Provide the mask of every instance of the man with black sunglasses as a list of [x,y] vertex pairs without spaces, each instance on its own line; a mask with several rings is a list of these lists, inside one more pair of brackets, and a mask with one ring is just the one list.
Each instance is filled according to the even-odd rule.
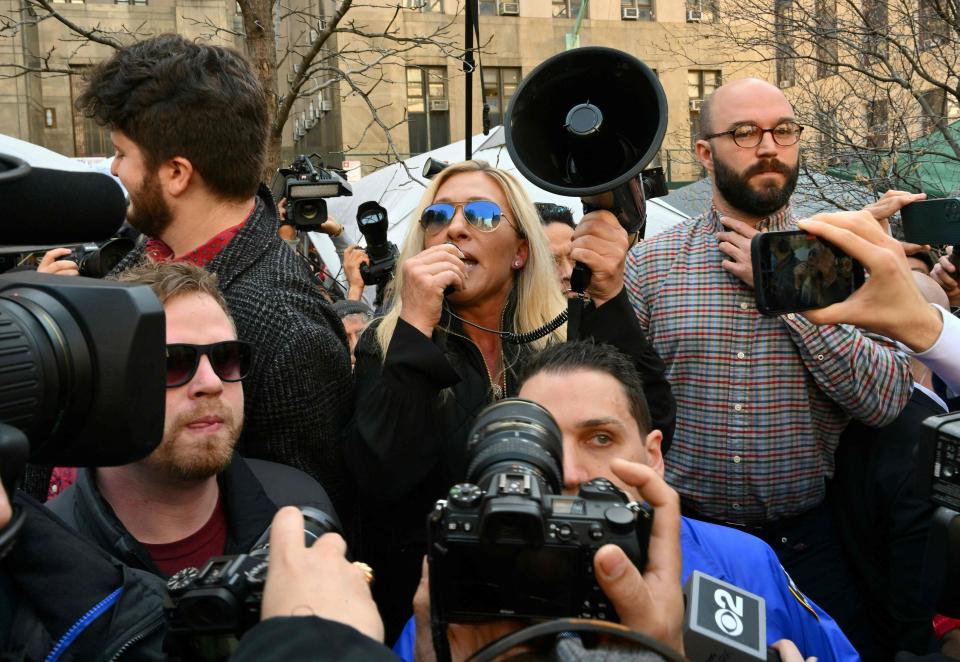
[[79,470],[76,483],[50,502],[48,506],[79,534],[137,573],[154,591],[146,591],[138,609],[161,611],[166,579],[185,567],[202,567],[213,556],[248,552],[281,506],[313,506],[337,519],[324,489],[309,476],[293,468],[267,461],[241,458],[234,451],[244,423],[244,393],[242,381],[250,372],[253,347],[237,339],[236,328],[216,284],[216,277],[191,263],[148,263],[120,275],[120,281],[149,284],[165,308],[167,348],[166,404],[163,440],[150,456],[130,465]]
[[888,341],[872,339],[850,326],[812,324],[800,313],[767,318],[758,312],[754,296],[750,241],[760,231],[797,229],[789,204],[798,176],[802,128],[781,89],[764,81],[744,78],[719,88],[702,103],[696,155],[713,180],[711,211],[645,241],[630,252],[626,267],[629,295],[644,331],[665,362],[678,407],[674,445],[666,461],[666,479],[681,495],[686,516],[739,526],[770,543],[793,578],[838,622],[857,645],[856,591],[840,549],[825,497],[826,480],[831,477],[840,433],[852,418],[873,427],[891,422],[910,398],[911,384],[908,359]]

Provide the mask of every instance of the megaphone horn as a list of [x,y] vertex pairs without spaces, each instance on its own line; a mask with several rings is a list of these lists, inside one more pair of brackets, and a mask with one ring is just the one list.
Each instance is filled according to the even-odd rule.
[[523,80],[512,99],[505,128],[505,141],[512,160],[522,175],[538,187],[554,193],[582,198],[586,211],[605,208],[613,211],[628,232],[642,237],[645,222],[645,199],[666,194],[665,179],[660,168],[644,173],[644,169],[657,155],[667,127],[667,101],[662,87],[651,69],[634,56],[614,49],[599,47],[586,47],[563,52],[544,61]]

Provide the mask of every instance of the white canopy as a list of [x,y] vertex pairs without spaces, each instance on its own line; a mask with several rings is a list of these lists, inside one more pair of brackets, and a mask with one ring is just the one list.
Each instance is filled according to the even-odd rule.
[[[451,163],[460,162],[464,156],[464,141],[460,141],[405,160],[406,170],[400,163],[392,164],[351,184],[354,195],[327,199],[329,215],[345,226],[345,233],[353,243],[364,243],[356,225],[356,210],[364,201],[375,200],[387,210],[390,222],[388,238],[399,247],[405,238],[412,216],[429,181],[422,177],[422,169],[428,158]],[[582,206],[579,199],[559,195],[542,190],[526,180],[517,170],[505,145],[503,127],[498,126],[487,136],[479,134],[473,138],[473,155],[475,159],[487,161],[492,165],[516,175],[524,184],[532,200],[536,202],[551,202],[567,206],[573,211],[574,219],[578,221],[582,214]],[[688,218],[684,213],[656,198],[647,202],[648,214],[646,236],[651,236]],[[311,233],[311,239],[333,273],[340,270],[340,262],[329,239],[318,233]]]

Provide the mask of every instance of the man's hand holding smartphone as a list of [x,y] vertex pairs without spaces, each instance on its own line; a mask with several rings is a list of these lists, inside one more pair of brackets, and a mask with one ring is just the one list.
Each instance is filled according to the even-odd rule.
[[900,341],[916,352],[922,352],[930,348],[937,340],[943,328],[943,320],[939,311],[927,302],[915,284],[906,256],[900,242],[885,233],[869,213],[860,211],[817,215],[797,223],[800,228],[829,242],[860,262],[871,276],[865,284],[844,301],[816,310],[807,311],[804,317],[816,324],[834,324],[847,323]]

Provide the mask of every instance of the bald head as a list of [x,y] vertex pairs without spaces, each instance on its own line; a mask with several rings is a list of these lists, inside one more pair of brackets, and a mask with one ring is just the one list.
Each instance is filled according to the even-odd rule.
[[945,292],[939,284],[929,275],[913,271],[914,280],[921,292],[924,298],[930,303],[939,305],[948,310],[950,306],[949,300]]
[[747,117],[750,107],[773,105],[784,112],[784,119],[793,119],[793,109],[780,89],[766,81],[755,78],[744,78],[722,85],[704,99],[700,109],[700,138],[705,140],[708,135],[726,130],[742,116]]

